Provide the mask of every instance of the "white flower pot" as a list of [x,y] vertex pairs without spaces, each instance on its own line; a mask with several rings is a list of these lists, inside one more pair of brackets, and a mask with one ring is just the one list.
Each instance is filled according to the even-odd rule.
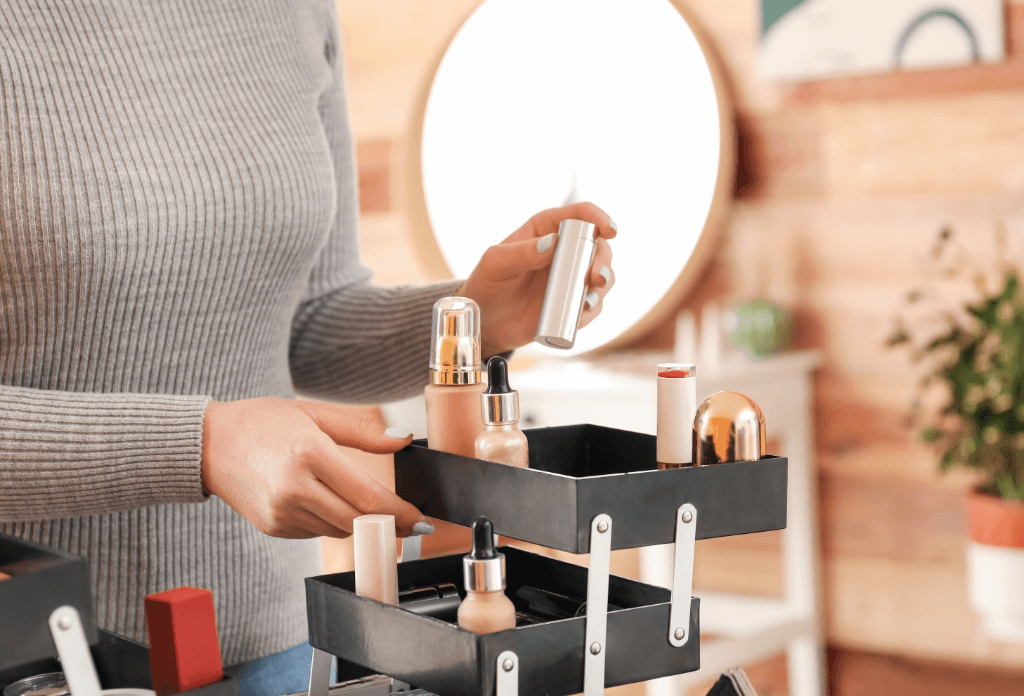
[[1005,546],[989,545],[971,541],[967,549],[968,587],[970,605],[980,615],[986,632],[996,639],[1015,642],[1024,642],[1024,549]]

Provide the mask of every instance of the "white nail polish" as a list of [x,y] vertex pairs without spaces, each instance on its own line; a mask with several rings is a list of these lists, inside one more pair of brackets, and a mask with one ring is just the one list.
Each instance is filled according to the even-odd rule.
[[390,427],[385,430],[385,434],[389,437],[400,439],[404,439],[410,436],[412,433],[403,429],[395,427]]
[[586,306],[586,310],[591,310],[596,307],[599,301],[600,295],[595,291],[590,291],[586,296],[584,301]]
[[537,251],[542,254],[550,250],[554,243],[557,233],[551,233],[539,239],[537,243]]
[[609,217],[608,222],[608,226],[615,231],[618,232],[618,228],[617,225],[614,220]]
[[611,282],[611,269],[607,266],[603,266],[599,271],[599,275],[604,279],[606,284]]

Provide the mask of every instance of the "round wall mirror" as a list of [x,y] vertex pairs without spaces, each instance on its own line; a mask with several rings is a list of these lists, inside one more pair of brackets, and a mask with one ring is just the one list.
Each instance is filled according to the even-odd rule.
[[447,48],[434,74],[414,139],[421,147],[413,156],[412,207],[421,207],[421,248],[428,260],[455,277],[466,277],[487,247],[501,240],[537,211],[562,204],[575,188],[579,199],[594,201],[611,215],[620,230],[613,248],[617,285],[607,298],[601,316],[579,334],[573,350],[536,349],[564,355],[628,343],[667,319],[693,284],[714,248],[721,215],[731,193],[735,166],[732,113],[719,72],[691,24],[669,0],[486,0],[465,22]]

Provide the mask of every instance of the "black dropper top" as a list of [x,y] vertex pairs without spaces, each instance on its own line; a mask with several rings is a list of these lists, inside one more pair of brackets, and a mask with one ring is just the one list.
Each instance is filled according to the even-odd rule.
[[475,560],[484,560],[497,558],[500,555],[495,551],[494,540],[493,525],[490,519],[484,516],[479,516],[472,525],[472,531],[473,535],[472,544],[472,549],[468,557]]
[[499,356],[494,356],[489,359],[487,364],[488,378],[488,383],[487,394],[505,394],[513,391],[509,388],[507,363],[505,359]]

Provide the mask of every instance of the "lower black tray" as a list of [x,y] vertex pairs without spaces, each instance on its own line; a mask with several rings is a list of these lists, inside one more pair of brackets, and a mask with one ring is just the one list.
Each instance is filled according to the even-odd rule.
[[[452,624],[355,595],[353,572],[306,578],[306,590],[310,645],[342,659],[446,696],[476,696],[495,692],[496,660],[503,651],[513,650],[519,658],[519,696],[561,696],[583,692],[585,617],[546,622],[484,635],[476,635]],[[609,579],[609,604],[622,608],[608,613],[605,686],[617,686],[699,669],[699,599],[691,598],[689,631],[692,638],[683,648],[672,647],[668,639],[670,591],[613,575]],[[512,598],[521,586],[529,585],[567,596],[584,598],[587,591],[587,568],[504,546],[507,564],[507,595]],[[399,584],[401,588],[453,582],[464,596],[461,554],[399,564]]]
[[[89,647],[102,689],[126,688],[152,689],[149,659],[149,651],[146,646],[113,633],[98,629],[98,643]],[[60,661],[52,657],[0,672],[0,690],[12,683],[34,675],[61,671]],[[220,682],[186,692],[182,692],[183,696],[238,696],[238,679],[227,677]]]

